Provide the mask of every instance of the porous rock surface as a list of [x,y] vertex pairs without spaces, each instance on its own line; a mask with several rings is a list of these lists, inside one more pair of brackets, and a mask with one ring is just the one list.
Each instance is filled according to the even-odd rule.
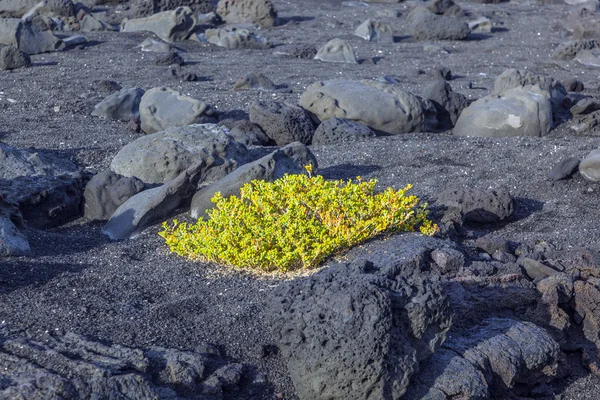
[[137,178],[133,177],[125,177],[117,174],[108,169],[92,177],[86,186],[84,193],[84,217],[90,220],[108,220],[119,206],[131,197],[143,190],[145,186],[143,182]]
[[111,162],[110,169],[117,174],[128,177],[136,177],[148,184],[160,184],[168,182],[202,159],[207,161],[206,166],[211,171],[206,174],[206,178],[212,180],[221,178],[242,163],[246,154],[246,147],[234,141],[225,128],[214,124],[200,124],[181,127],[170,128],[163,131],[141,137],[123,147]]
[[432,247],[441,246],[436,240],[412,235],[402,235],[394,239],[398,245],[388,254],[375,253],[348,263],[336,264],[322,270],[310,277],[297,279],[282,285],[272,302],[272,328],[275,340],[282,352],[300,399],[375,399],[398,398],[404,394],[412,376],[417,372],[419,362],[426,360],[444,341],[446,331],[451,327],[451,311],[439,285],[417,274]]
[[277,13],[273,5],[270,0],[220,0],[217,5],[216,13],[227,23],[233,24],[248,23],[255,23],[265,27],[271,27],[276,23]]
[[200,345],[197,351],[185,351],[154,346],[142,349],[95,341],[72,333],[55,333],[32,339],[25,336],[0,335],[0,397],[8,399],[26,398],[39,399],[80,399],[89,398],[147,400],[178,399],[196,399],[217,400],[222,399],[225,392],[234,393],[239,389],[241,381],[249,375],[244,365],[228,362],[209,346],[203,351]]
[[292,104],[268,100],[262,100],[252,104],[249,111],[250,121],[260,126],[267,136],[279,146],[284,146],[296,141],[306,144],[310,144],[315,130],[314,124],[310,117],[305,110]]

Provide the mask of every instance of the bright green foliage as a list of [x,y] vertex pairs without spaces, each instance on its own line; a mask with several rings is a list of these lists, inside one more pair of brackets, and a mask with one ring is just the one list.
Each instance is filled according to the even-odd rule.
[[217,206],[208,212],[210,218],[206,221],[201,219],[195,224],[180,223],[175,220],[172,225],[163,222],[164,230],[159,233],[173,252],[194,259],[209,260],[230,265],[270,271],[275,270],[286,271],[317,266],[332,254],[351,247],[383,233],[401,231],[413,231],[418,227],[422,233],[430,235],[437,231],[437,226],[427,219],[426,204],[420,206],[418,197],[404,195],[412,186],[396,191],[390,188],[378,194],[374,192],[376,180],[364,182],[359,177],[357,182],[327,181],[322,176],[312,176],[308,165],[308,175],[287,175],[273,182],[255,180],[243,186],[238,197],[223,198],[218,192],[212,200]]

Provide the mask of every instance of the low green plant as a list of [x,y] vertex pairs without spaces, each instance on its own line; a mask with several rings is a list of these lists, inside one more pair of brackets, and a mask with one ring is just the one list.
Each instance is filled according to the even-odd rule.
[[317,266],[330,256],[383,233],[420,230],[424,234],[431,235],[437,231],[437,226],[427,219],[427,204],[420,204],[418,197],[405,195],[411,185],[397,191],[391,188],[375,194],[376,180],[363,181],[359,176],[356,181],[327,181],[321,176],[313,176],[311,166],[306,166],[308,175],[286,175],[282,178],[271,182],[256,180],[244,185],[240,191],[240,196],[223,197],[218,192],[211,201],[217,206],[208,212],[209,218],[193,224],[173,220],[172,224],[163,223],[163,229],[160,233],[173,253],[190,258],[267,271],[279,270],[283,272]]

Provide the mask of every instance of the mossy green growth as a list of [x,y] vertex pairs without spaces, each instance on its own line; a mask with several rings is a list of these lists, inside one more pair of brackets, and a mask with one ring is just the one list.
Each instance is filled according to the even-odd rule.
[[423,234],[432,235],[438,230],[437,226],[427,219],[427,204],[420,204],[418,197],[405,195],[411,185],[397,191],[391,188],[375,194],[376,180],[362,181],[359,176],[356,181],[327,181],[321,176],[313,176],[311,166],[307,166],[308,175],[287,175],[273,182],[256,180],[244,185],[240,191],[240,196],[222,197],[219,192],[211,199],[217,206],[208,212],[209,219],[190,224],[174,220],[172,224],[163,223],[163,230],[159,234],[174,253],[189,258],[266,271],[278,270],[283,272],[318,266],[328,257],[383,233],[420,230]]

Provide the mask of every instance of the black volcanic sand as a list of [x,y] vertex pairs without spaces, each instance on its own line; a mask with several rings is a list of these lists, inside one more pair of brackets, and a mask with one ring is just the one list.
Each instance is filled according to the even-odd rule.
[[[450,82],[453,88],[473,99],[489,94],[496,76],[508,68],[520,68],[550,75],[560,80],[576,77],[585,83],[585,94],[598,96],[598,69],[549,57],[557,44],[569,39],[560,24],[568,12],[568,5],[538,5],[532,1],[490,5],[462,3],[463,8],[504,23],[500,30],[462,42],[435,42],[448,50],[448,54],[426,52],[405,33],[404,20],[409,4],[372,4],[367,8],[341,6],[339,1],[326,0],[273,1],[285,25],[260,32],[277,46],[267,50],[229,50],[195,42],[181,43],[187,64],[184,69],[203,78],[198,82],[180,82],[169,76],[166,67],[154,65],[155,53],[144,53],[137,47],[150,33],[88,33],[89,44],[82,49],[32,56],[32,68],[0,73],[0,140],[14,146],[61,154],[93,173],[104,170],[121,147],[138,137],[125,123],[108,121],[89,116],[92,109],[104,96],[97,90],[99,80],[115,80],[124,87],[138,86],[145,89],[165,85],[216,106],[224,117],[243,118],[251,102],[263,98],[296,102],[306,86],[316,81],[335,78],[368,79],[386,75],[398,75],[404,89],[418,94],[431,79],[426,72],[444,65],[457,77]],[[101,225],[79,220],[64,227],[43,231],[30,229],[27,233],[32,249],[32,256],[0,260],[0,327],[34,336],[47,331],[69,331],[128,346],[141,347],[155,345],[191,350],[205,342],[217,344],[228,357],[255,365],[266,373],[273,387],[264,399],[282,392],[286,399],[296,398],[283,361],[277,354],[262,357],[262,346],[272,343],[264,307],[279,280],[226,271],[216,265],[192,263],[169,253],[158,234],[159,225],[150,228],[135,239],[113,243],[101,234]],[[507,187],[518,200],[517,216],[507,224],[483,227],[471,233],[473,237],[493,231],[517,242],[536,239],[551,241],[560,247],[581,246],[600,249],[600,186],[575,175],[573,179],[552,183],[545,176],[554,163],[568,156],[582,157],[600,144],[600,137],[574,136],[566,122],[543,138],[486,139],[453,137],[450,133],[398,135],[345,145],[311,146],[324,176],[331,179],[362,177],[379,179],[381,187],[414,184],[413,193],[431,201],[446,187]],[[375,58],[376,64],[336,64],[292,58],[279,54],[299,45],[319,46],[336,37],[348,39],[360,59]],[[397,43],[374,44],[351,35],[354,29],[369,16],[391,22],[397,34]],[[262,72],[278,84],[289,84],[294,93],[278,93],[230,90],[236,79],[250,71]],[[600,382],[574,365],[579,372],[564,382],[561,399],[597,399]],[[378,18],[375,11],[387,8],[402,9],[403,17],[396,19]]]

